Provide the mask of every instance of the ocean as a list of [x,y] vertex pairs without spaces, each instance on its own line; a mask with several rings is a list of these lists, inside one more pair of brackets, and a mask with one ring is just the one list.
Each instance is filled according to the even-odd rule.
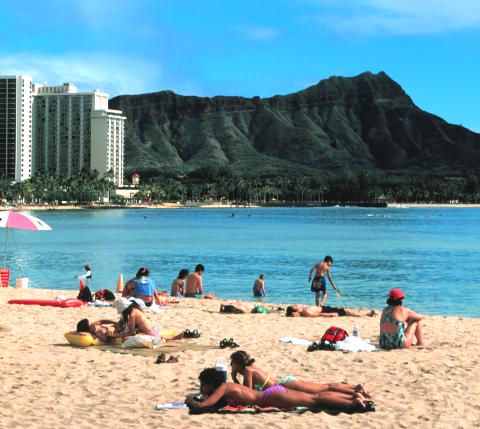
[[[39,211],[30,213],[51,225],[53,231],[39,232],[13,230],[8,242],[7,265],[12,271],[12,285],[17,277],[28,277],[32,288],[78,289],[78,282],[73,276],[83,273],[83,265],[91,264],[93,274],[92,289],[115,289],[118,276],[122,273],[125,281],[134,276],[139,266],[147,266],[159,289],[170,289],[171,283],[181,268],[193,269],[197,263],[205,264],[204,289],[222,298],[252,300],[252,284],[260,273],[264,274],[267,293],[266,302],[315,304],[308,280],[309,269],[328,254],[333,257],[332,278],[344,294],[338,297],[329,285],[328,304],[336,306],[383,308],[388,290],[397,286],[406,292],[405,305],[423,314],[480,317],[480,209],[471,208],[379,208],[330,207],[323,208],[171,209],[138,209]],[[3,242],[6,234],[2,229],[1,233]]]

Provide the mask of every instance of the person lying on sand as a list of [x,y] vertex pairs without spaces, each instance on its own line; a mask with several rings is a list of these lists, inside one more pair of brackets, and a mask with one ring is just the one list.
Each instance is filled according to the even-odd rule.
[[244,351],[236,351],[230,355],[231,363],[231,375],[233,382],[239,384],[237,377],[239,373],[243,378],[243,385],[257,390],[262,391],[276,385],[280,385],[289,389],[312,394],[326,392],[337,392],[352,395],[359,393],[365,397],[370,398],[371,394],[363,384],[351,385],[344,383],[334,383],[322,384],[299,380],[295,377],[291,376],[286,376],[279,378],[275,378],[269,375],[262,370],[258,366],[254,365],[255,359],[253,359]]
[[199,376],[201,392],[203,396],[203,401],[199,401],[191,395],[186,398],[185,403],[190,407],[198,409],[213,407],[221,407],[226,405],[239,406],[255,405],[262,407],[276,407],[282,409],[292,409],[300,406],[311,408],[326,408],[340,411],[361,412],[373,409],[373,402],[367,401],[361,393],[356,393],[352,395],[336,392],[325,392],[313,394],[287,389],[283,386],[276,385],[268,388],[261,393],[248,387],[234,383],[224,382],[223,374],[214,368],[207,368],[202,371]]
[[273,311],[284,311],[281,307],[269,305],[256,305],[252,306],[243,304],[239,302],[234,303],[236,304],[220,304],[220,313],[233,314],[241,314],[258,313],[267,314]]
[[402,307],[405,296],[404,292],[397,287],[389,291],[387,302],[388,306],[383,309],[380,320],[380,347],[384,349],[409,348],[413,346],[413,341],[416,337],[416,346],[420,347],[424,346],[423,335],[421,321],[424,318],[413,311],[407,308]]
[[[144,334],[158,338],[162,338],[158,329],[154,327],[153,323],[145,314],[142,307],[142,301],[136,298],[131,301],[124,298],[119,298],[113,303],[118,313],[121,314],[121,321],[118,323],[126,325],[126,329],[120,332],[118,336],[122,338],[122,341],[137,334]],[[169,339],[174,340],[185,338],[184,332]]]
[[90,324],[88,319],[81,319],[77,324],[76,332],[84,332],[92,334],[95,337],[106,343],[110,343],[114,337],[118,337],[118,325],[116,321],[105,319],[99,320],[94,322]]
[[367,316],[372,317],[378,314],[373,310],[366,310],[343,308],[338,308],[327,306],[314,307],[310,307],[305,305],[297,304],[293,304],[295,305],[288,306],[286,310],[286,317],[335,317],[339,316],[360,317]]

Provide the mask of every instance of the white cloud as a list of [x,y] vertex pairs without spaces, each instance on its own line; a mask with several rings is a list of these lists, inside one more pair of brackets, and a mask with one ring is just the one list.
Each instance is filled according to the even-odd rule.
[[359,0],[349,2],[348,7],[344,1],[322,0],[307,0],[308,4],[322,7],[322,11],[305,18],[310,21],[315,20],[344,34],[362,34],[367,35],[374,34],[397,35],[434,34],[472,28],[480,28],[480,1],[476,0]]
[[279,30],[271,27],[261,26],[250,26],[248,27],[243,27],[241,30],[248,38],[256,40],[270,40],[275,38],[280,34]]
[[32,76],[34,82],[41,83],[46,81],[51,85],[59,85],[65,82],[72,82],[81,90],[99,89],[113,96],[120,94],[130,94],[154,91],[162,88],[162,71],[157,64],[133,58],[95,52],[91,53],[72,54],[53,56],[22,53],[12,55],[0,56],[0,74],[26,74]]

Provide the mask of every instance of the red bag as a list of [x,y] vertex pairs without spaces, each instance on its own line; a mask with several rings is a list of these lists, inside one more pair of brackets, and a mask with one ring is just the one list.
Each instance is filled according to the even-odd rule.
[[344,330],[344,329],[332,326],[333,327],[328,328],[325,333],[322,337],[321,340],[321,344],[324,345],[327,340],[330,344],[334,344],[340,341],[343,341],[348,335],[347,331]]

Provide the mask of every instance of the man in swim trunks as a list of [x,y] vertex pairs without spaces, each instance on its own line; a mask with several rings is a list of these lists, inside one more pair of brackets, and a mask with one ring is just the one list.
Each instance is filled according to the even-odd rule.
[[[328,295],[326,285],[325,275],[327,275],[329,281],[334,289],[341,295],[341,292],[335,285],[331,277],[330,268],[333,263],[333,259],[330,255],[326,255],[323,262],[319,262],[312,267],[309,273],[308,282],[310,283],[313,271],[315,271],[315,276],[311,284],[311,291],[315,293],[315,302],[317,306],[321,305],[322,307],[325,303]],[[322,299],[319,303],[319,293],[322,292]]]
[[264,275],[260,274],[259,278],[255,280],[253,287],[253,295],[256,297],[262,297],[266,296],[265,288],[264,287]]
[[293,304],[295,305],[288,306],[286,310],[286,317],[335,317],[339,316],[360,317],[367,316],[371,317],[377,314],[374,310],[358,310],[346,308],[338,308],[326,306],[314,307],[310,307],[305,305],[297,304]]
[[248,387],[236,383],[225,382],[222,373],[213,368],[206,368],[200,374],[200,390],[204,399],[200,401],[189,395],[184,402],[190,407],[198,409],[214,407],[219,408],[227,404],[234,406],[256,405],[262,407],[275,407],[283,409],[291,409],[300,406],[319,409],[324,408],[342,411],[367,411],[370,406],[360,392],[352,395],[336,392],[325,392],[313,394],[290,390],[278,385],[268,388],[262,392],[258,392]]

